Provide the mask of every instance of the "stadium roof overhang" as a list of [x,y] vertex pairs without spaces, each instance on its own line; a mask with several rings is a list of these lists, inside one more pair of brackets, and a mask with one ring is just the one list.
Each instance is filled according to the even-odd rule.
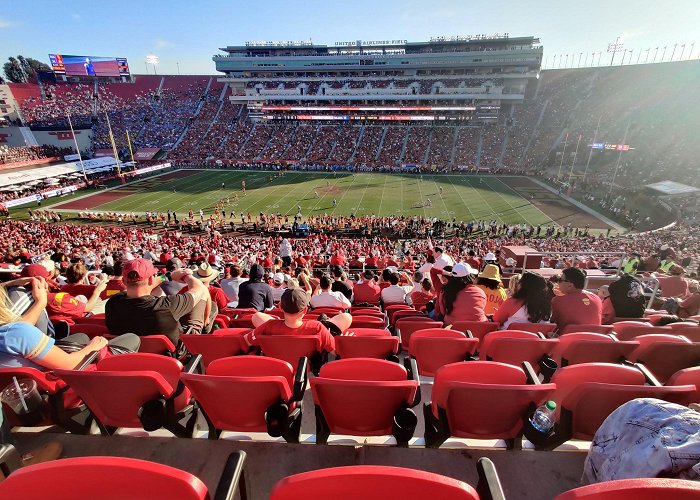
[[662,196],[672,196],[693,194],[700,192],[698,188],[688,185],[668,180],[646,185],[645,187]]
[[[0,187],[14,185],[20,183],[24,185],[45,179],[76,173],[82,176],[82,168],[80,162],[70,162],[47,167],[26,169],[4,174],[0,176]],[[112,169],[116,164],[114,157],[104,157],[88,160],[84,160],[83,163],[86,173],[91,173]]]

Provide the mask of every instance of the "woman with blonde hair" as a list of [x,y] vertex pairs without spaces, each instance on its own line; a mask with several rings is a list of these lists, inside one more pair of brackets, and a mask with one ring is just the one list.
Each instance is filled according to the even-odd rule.
[[[55,340],[44,333],[28,322],[27,313],[23,318],[14,312],[5,288],[0,286],[0,368],[30,367],[41,370],[64,369],[72,369],[80,365],[87,355],[108,345],[108,342],[104,337],[96,337],[91,340],[84,334],[71,335],[64,340],[83,345],[82,349],[69,353],[65,352],[55,345]],[[48,291],[45,280],[35,279],[32,284],[32,294],[35,301],[34,308],[40,312],[46,306]],[[134,351],[138,349],[140,341],[136,335],[126,334],[109,341],[110,345],[118,345]]]

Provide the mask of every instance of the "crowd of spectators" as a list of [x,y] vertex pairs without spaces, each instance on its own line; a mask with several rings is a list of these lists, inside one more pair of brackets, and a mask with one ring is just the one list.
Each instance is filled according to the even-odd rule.
[[64,155],[72,153],[73,149],[69,148],[61,148],[50,145],[43,145],[39,146],[30,146],[14,147],[0,146],[0,165],[9,164],[19,162],[32,162],[30,161],[50,158],[62,158]]

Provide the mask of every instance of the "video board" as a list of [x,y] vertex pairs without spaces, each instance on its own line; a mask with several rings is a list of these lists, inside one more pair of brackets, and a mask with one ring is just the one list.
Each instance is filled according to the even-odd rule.
[[55,74],[70,76],[97,77],[113,77],[130,76],[129,66],[126,58],[110,57],[49,54],[50,64]]

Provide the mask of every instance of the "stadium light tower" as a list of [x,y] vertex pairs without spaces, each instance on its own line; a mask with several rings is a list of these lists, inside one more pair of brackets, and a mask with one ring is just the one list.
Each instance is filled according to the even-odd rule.
[[624,50],[624,46],[623,42],[620,42],[620,36],[618,36],[614,43],[609,43],[608,45],[607,52],[612,54],[611,59],[610,66],[612,66],[615,58],[615,54]]
[[146,56],[146,61],[145,59],[146,64],[152,64],[154,68],[154,74],[157,74],[156,69],[157,64],[159,64],[159,57],[153,54],[150,54]]

